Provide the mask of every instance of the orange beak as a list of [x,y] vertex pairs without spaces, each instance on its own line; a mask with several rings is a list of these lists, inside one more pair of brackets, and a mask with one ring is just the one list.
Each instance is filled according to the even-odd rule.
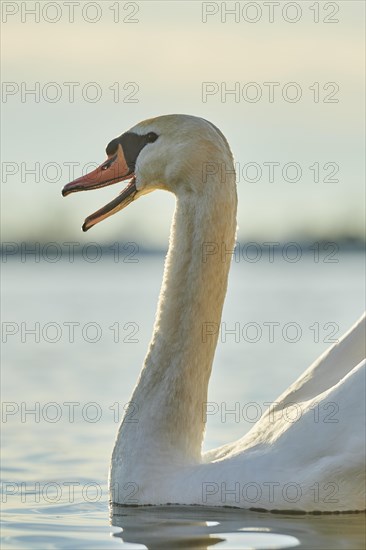
[[75,192],[91,190],[111,185],[120,181],[131,179],[130,183],[127,186],[115,199],[97,211],[86,218],[82,227],[83,231],[86,231],[96,224],[124,208],[133,201],[137,191],[135,184],[134,172],[129,168],[125,158],[121,144],[119,144],[117,151],[114,155],[110,155],[107,160],[95,170],[65,185],[62,191],[62,195],[65,196]]

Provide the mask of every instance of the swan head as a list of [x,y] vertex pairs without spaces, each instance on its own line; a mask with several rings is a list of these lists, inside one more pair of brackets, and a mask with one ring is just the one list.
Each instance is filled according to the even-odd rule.
[[[225,165],[227,173],[234,173],[233,160],[229,146],[223,134],[211,123],[202,118],[186,115],[166,115],[143,121],[109,142],[106,148],[107,160],[93,171],[67,184],[62,191],[63,196],[76,192],[100,188],[119,182],[128,180],[128,184],[114,200],[86,218],[82,228],[84,232],[104,219],[121,210],[136,199],[157,189],[163,189],[178,195],[193,194],[201,195],[216,191],[212,188],[221,180],[212,176],[218,174],[220,165]],[[220,182],[222,187],[226,182]]]

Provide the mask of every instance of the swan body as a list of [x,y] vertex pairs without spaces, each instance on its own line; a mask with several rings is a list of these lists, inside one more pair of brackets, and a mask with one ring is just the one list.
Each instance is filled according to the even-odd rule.
[[[284,392],[242,439],[202,454],[208,386],[218,336],[204,331],[210,323],[219,325],[226,291],[232,251],[235,243],[237,199],[233,158],[225,137],[215,126],[201,118],[184,115],[168,115],[141,122],[107,146],[108,160],[96,171],[67,185],[63,194],[101,186],[130,178],[131,182],[117,198],[84,221],[84,231],[141,196],[158,188],[175,193],[176,203],[158,308],[151,342],[136,386],[130,401],[136,422],[127,413],[120,426],[113,451],[110,473],[111,501],[122,504],[156,505],[171,504],[229,506],[270,510],[333,511],[365,510],[365,316],[305,371],[303,375]],[[337,411],[335,422],[315,421],[314,408],[333,404]],[[289,410],[300,412],[294,421],[289,420]]]

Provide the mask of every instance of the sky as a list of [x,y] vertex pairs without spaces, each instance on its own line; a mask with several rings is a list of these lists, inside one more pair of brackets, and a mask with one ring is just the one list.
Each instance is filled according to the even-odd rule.
[[66,183],[104,161],[107,143],[144,118],[171,113],[187,113],[207,118],[222,130],[231,145],[237,165],[239,239],[273,241],[297,238],[313,239],[363,236],[364,228],[364,34],[364,1],[302,2],[119,2],[106,0],[102,2],[2,2],[2,201],[2,241],[94,241],[102,243],[135,239],[147,246],[166,247],[175,198],[160,191],[146,197],[84,234],[80,230],[84,218],[116,196],[123,184],[62,199],[61,190]]

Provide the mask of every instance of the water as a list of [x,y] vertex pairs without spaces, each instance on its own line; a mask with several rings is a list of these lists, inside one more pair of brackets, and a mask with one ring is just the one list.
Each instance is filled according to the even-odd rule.
[[[139,255],[137,263],[114,262],[113,256],[104,256],[94,264],[77,256],[72,264],[67,258],[54,263],[29,259],[23,264],[19,256],[3,264],[2,300],[3,316],[2,384],[3,514],[2,548],[69,549],[130,548],[246,548],[364,548],[364,514],[324,516],[271,514],[224,508],[160,507],[117,507],[109,510],[107,486],[108,465],[118,424],[130,396],[149,341],[163,269],[163,257],[159,255]],[[209,391],[210,405],[205,450],[242,436],[270,403],[329,345],[328,341],[340,336],[360,315],[364,306],[364,261],[359,253],[338,253],[336,263],[327,263],[324,254],[317,263],[311,251],[295,263],[284,262],[280,254],[271,263],[265,255],[259,262],[233,262],[229,291],[224,311],[222,330]],[[268,323],[275,323],[271,336]]]

